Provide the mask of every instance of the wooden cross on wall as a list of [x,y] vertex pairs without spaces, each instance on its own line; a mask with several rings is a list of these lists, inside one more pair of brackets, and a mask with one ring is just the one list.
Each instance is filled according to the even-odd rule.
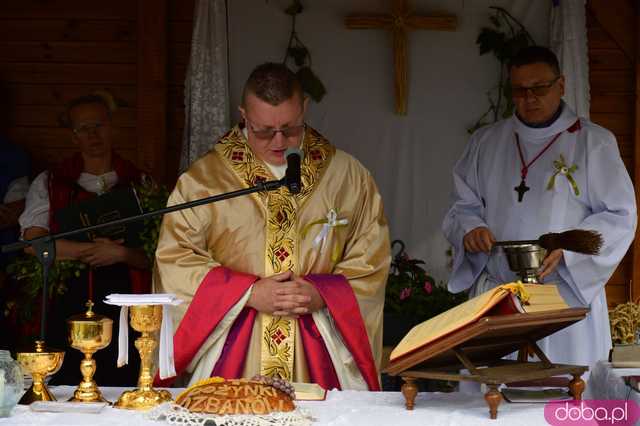
[[457,24],[457,18],[453,15],[416,15],[411,13],[406,0],[393,0],[392,13],[388,15],[351,15],[345,18],[346,28],[351,29],[382,29],[392,32],[393,38],[394,69],[395,79],[395,104],[396,114],[407,115],[407,76],[408,60],[407,56],[408,32],[415,30],[426,30],[455,31]]

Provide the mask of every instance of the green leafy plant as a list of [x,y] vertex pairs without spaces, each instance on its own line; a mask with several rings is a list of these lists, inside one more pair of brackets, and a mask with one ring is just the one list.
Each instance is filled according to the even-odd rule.
[[442,285],[437,285],[435,281],[422,266],[426,263],[421,260],[410,258],[405,251],[405,245],[400,239],[392,242],[392,250],[397,246],[397,252],[392,259],[390,272],[387,283],[385,305],[385,313],[402,318],[409,324],[414,325],[433,317],[465,301],[467,296],[463,293],[452,294]]
[[470,134],[479,128],[510,116],[513,112],[514,106],[511,95],[508,68],[510,61],[521,48],[536,44],[534,40],[522,23],[521,23],[502,7],[489,7],[494,11],[489,19],[493,27],[482,27],[476,41],[480,55],[493,54],[500,64],[498,83],[487,92],[487,97],[489,101],[489,109],[467,130]]
[[[166,207],[169,193],[166,187],[157,184],[149,177],[144,175],[140,183],[134,185],[143,212],[148,212],[160,209]],[[161,216],[157,216],[145,220],[144,230],[141,235],[141,239],[145,253],[151,264],[153,264],[162,218]]]
[[310,52],[298,36],[296,30],[296,17],[303,12],[304,9],[301,0],[292,0],[292,3],[283,11],[291,17],[292,25],[288,44],[283,61],[285,64],[290,60],[292,60],[297,69],[296,73],[302,85],[303,91],[309,95],[315,102],[320,102],[326,93],[326,89],[323,83],[311,69],[312,62]]
[[[43,275],[42,266],[35,256],[29,255],[22,255],[15,258],[7,267],[6,272],[15,280],[17,287],[4,289],[6,300],[3,313],[5,317],[12,317],[18,321],[30,321],[33,316],[33,310],[37,305],[42,293]],[[48,295],[50,299],[58,295],[62,295],[68,290],[66,283],[69,279],[80,276],[81,272],[88,266],[80,261],[70,260],[55,261],[49,270],[48,281]]]

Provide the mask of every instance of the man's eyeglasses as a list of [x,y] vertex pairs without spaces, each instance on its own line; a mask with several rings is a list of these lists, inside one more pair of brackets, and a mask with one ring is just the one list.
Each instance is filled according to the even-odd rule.
[[299,137],[303,132],[306,127],[306,124],[291,126],[279,129],[256,129],[247,121],[248,127],[251,131],[258,139],[267,141],[273,139],[277,133],[282,133],[283,137],[290,138]]
[[95,123],[86,123],[74,128],[73,129],[74,134],[82,138],[87,138],[91,135],[96,134],[104,125],[103,123],[97,122]]
[[534,86],[530,87],[511,87],[512,97],[517,98],[525,98],[529,90],[534,96],[541,97],[547,95],[551,89],[551,88],[558,80],[560,77],[559,75],[552,80],[548,82]]

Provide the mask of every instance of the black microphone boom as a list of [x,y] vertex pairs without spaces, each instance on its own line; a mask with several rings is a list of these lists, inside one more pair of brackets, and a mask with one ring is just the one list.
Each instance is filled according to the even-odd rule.
[[[287,169],[287,176],[280,180],[256,182],[255,186],[191,201],[151,211],[137,215],[118,219],[69,231],[46,235],[28,240],[19,241],[0,246],[0,253],[6,253],[21,250],[32,245],[37,258],[41,262],[43,271],[42,306],[40,332],[40,340],[44,341],[46,337],[46,327],[48,295],[48,276],[49,270],[55,260],[55,242],[60,239],[87,232],[146,219],[164,214],[211,203],[257,192],[270,191],[276,190],[285,184],[292,193],[292,188],[287,180],[289,169]],[[298,193],[300,189],[300,162],[299,155],[290,155],[297,158],[298,169],[297,173],[298,185]]]
[[285,157],[287,161],[287,167],[285,175],[285,183],[290,193],[295,194],[299,193],[302,189],[301,176],[301,166],[302,154],[299,148],[288,148],[285,152]]

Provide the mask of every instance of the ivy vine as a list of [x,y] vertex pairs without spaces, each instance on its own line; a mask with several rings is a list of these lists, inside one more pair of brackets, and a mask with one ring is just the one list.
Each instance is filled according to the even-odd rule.
[[482,27],[476,41],[480,55],[492,53],[500,63],[498,83],[487,92],[487,97],[489,101],[489,107],[483,115],[467,131],[472,133],[479,128],[512,115],[514,106],[511,95],[508,67],[511,60],[519,50],[525,47],[536,44],[533,38],[521,22],[520,22],[507,11],[500,7],[490,7],[494,13],[489,17],[492,27]]
[[295,72],[301,83],[303,91],[309,95],[315,102],[320,102],[326,93],[326,89],[324,85],[317,75],[311,70],[312,62],[311,55],[308,49],[300,39],[296,31],[296,19],[304,10],[301,0],[292,0],[292,3],[283,11],[291,17],[291,29],[288,43],[282,63],[287,64],[292,61],[296,68]]

